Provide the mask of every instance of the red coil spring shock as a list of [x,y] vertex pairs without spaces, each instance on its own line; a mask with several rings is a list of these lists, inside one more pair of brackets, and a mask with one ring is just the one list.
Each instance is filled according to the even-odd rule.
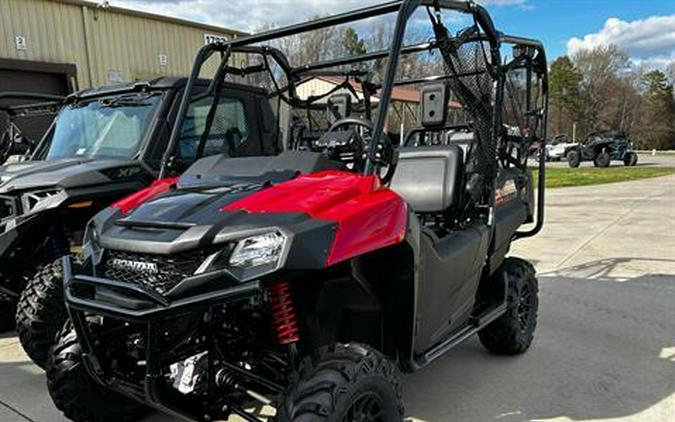
[[273,323],[279,344],[284,345],[294,343],[300,340],[299,333],[299,324],[297,314],[293,303],[290,283],[286,281],[280,281],[268,288],[269,296],[269,301],[271,305]]

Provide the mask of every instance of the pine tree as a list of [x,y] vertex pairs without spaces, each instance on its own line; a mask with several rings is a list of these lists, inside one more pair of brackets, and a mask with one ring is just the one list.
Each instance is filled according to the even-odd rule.
[[345,50],[348,55],[358,55],[365,54],[366,50],[365,41],[359,38],[358,32],[352,27],[348,27],[344,33],[343,46]]
[[673,95],[673,86],[663,72],[659,70],[654,70],[647,73],[642,77],[641,86],[644,91],[645,102],[644,109],[644,114],[642,124],[642,134],[643,138],[641,142],[646,148],[665,149],[675,147],[675,99]]
[[550,124],[551,134],[559,134],[566,133],[571,136],[572,126],[579,112],[579,85],[582,78],[581,76],[568,56],[561,56],[554,61],[551,65],[549,76],[549,92],[551,105],[550,116]]

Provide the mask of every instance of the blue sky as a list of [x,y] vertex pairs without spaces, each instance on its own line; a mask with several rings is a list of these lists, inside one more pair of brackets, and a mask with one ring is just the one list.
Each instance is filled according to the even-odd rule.
[[[494,20],[506,32],[538,38],[545,42],[548,54],[552,58],[566,53],[568,40],[575,37],[580,39],[589,34],[595,34],[601,32],[608,19],[614,18],[626,22],[643,21],[649,17],[660,16],[675,16],[675,0],[534,0],[527,2],[527,6],[488,6]],[[670,53],[675,52],[675,17],[664,33],[670,33],[671,44]],[[632,32],[638,32],[631,28]]]
[[[550,59],[583,48],[612,43],[624,49],[634,61],[660,67],[675,62],[675,0],[478,0],[488,7],[497,26],[504,32],[541,39],[545,43]],[[349,10],[363,5],[377,3],[373,0],[136,0],[110,0],[110,4],[194,20],[247,31],[252,31],[264,24],[284,25],[301,21],[313,16]]]

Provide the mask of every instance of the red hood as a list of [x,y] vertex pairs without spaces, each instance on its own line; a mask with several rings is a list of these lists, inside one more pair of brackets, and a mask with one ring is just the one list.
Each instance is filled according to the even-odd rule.
[[328,265],[384,247],[398,243],[404,239],[407,226],[407,208],[405,202],[394,192],[381,184],[377,176],[365,176],[353,173],[336,171],[327,171],[306,175],[302,175],[290,181],[276,185],[250,195],[223,208],[222,211],[242,211],[250,213],[304,213],[315,219],[337,221],[338,229],[328,259]]

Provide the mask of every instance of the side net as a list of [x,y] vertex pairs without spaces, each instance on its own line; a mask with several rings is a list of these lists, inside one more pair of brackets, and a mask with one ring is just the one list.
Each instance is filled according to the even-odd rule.
[[493,96],[494,88],[490,60],[487,53],[488,48],[480,37],[479,29],[475,25],[458,32],[456,36],[451,35],[445,26],[438,19],[434,19],[434,31],[437,44],[443,60],[444,70],[448,78],[448,85],[451,91],[471,118],[475,139],[469,151],[469,171],[482,176],[487,180],[491,180],[496,176],[497,170],[496,150],[497,146],[494,131],[494,101]]

